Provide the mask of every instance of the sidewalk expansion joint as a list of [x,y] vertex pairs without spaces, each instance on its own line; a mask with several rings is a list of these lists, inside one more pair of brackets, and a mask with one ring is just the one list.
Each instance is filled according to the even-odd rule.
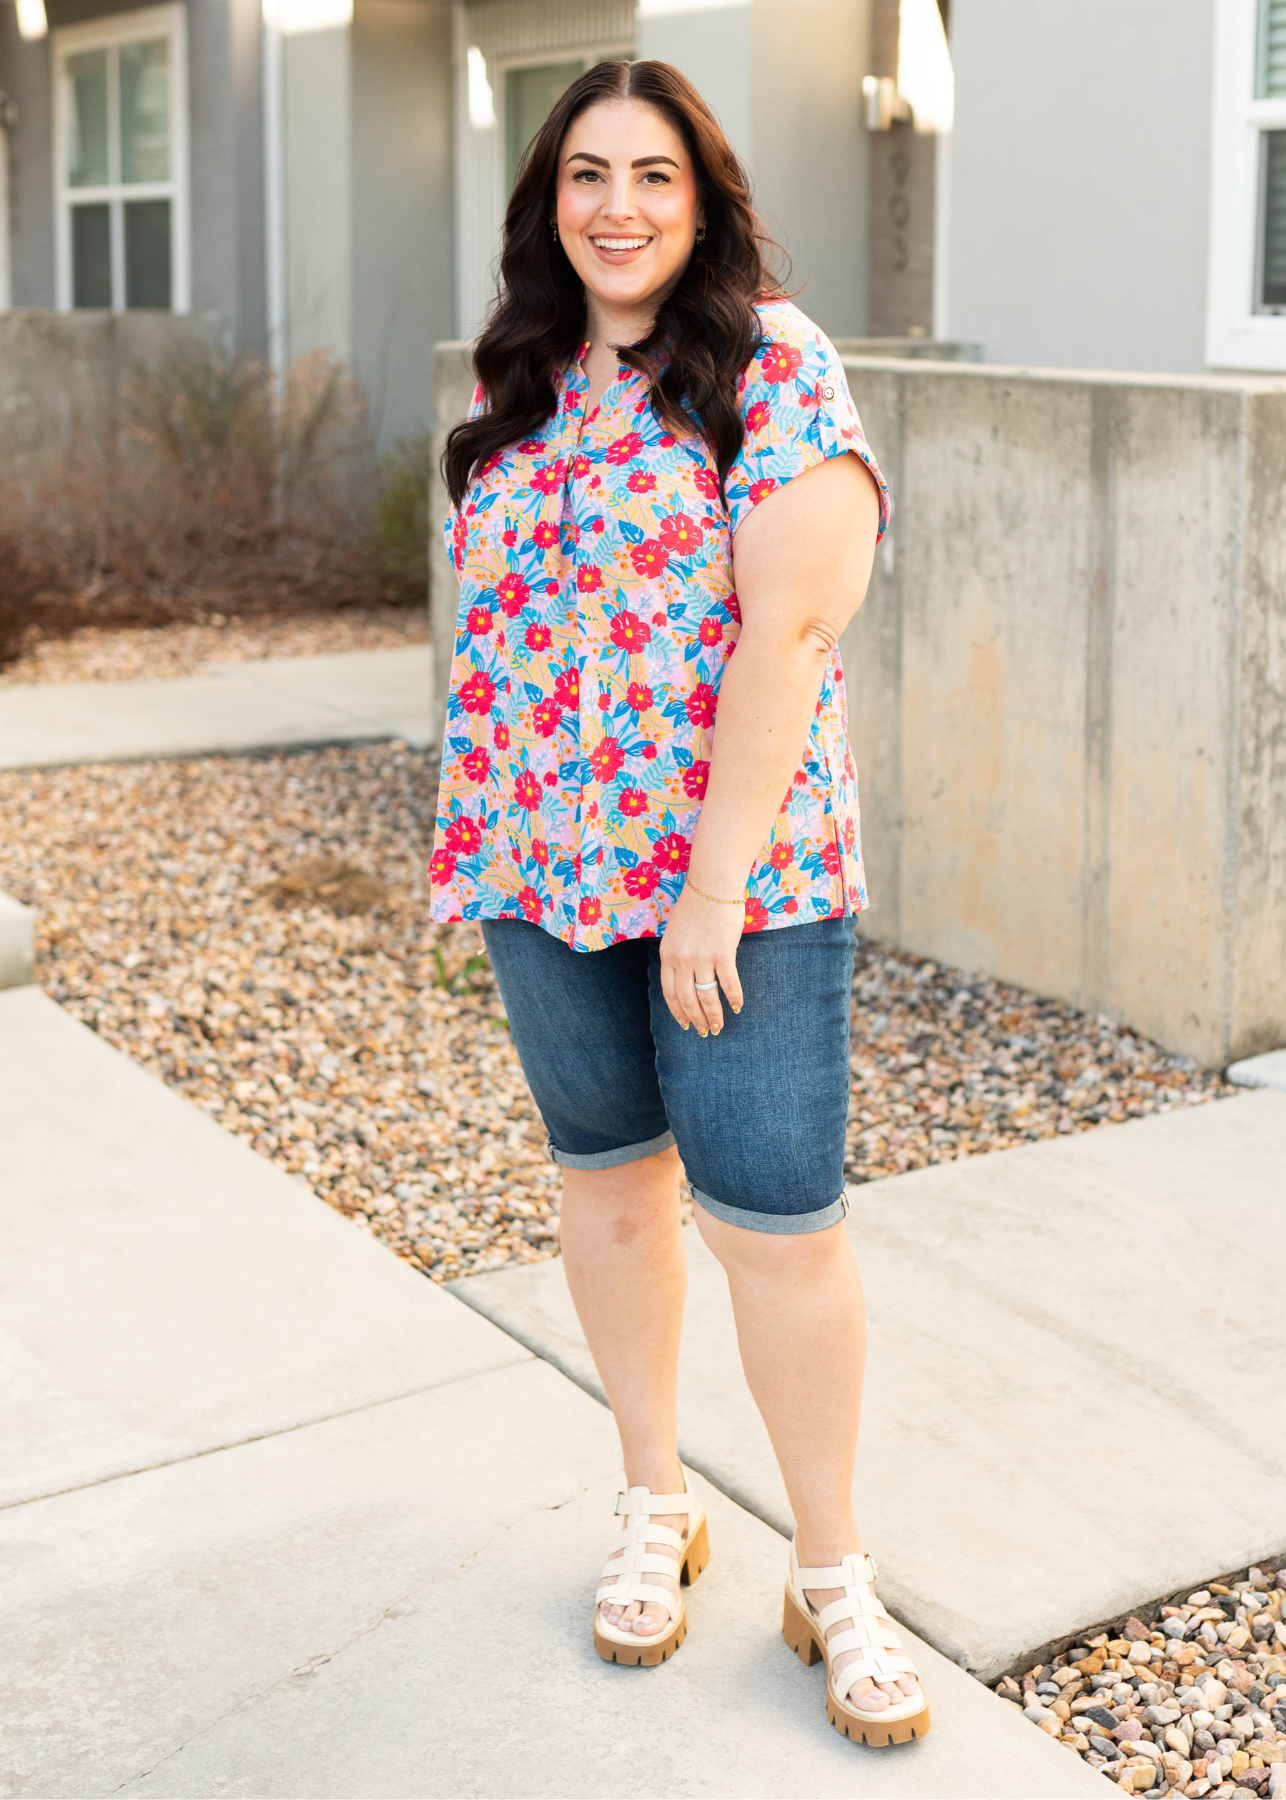
[[12,1510],[192,1462],[250,1445],[288,1436],[294,1433],[389,1406],[420,1395],[479,1379],[503,1368],[521,1366],[515,1362],[488,1366],[438,1382],[429,1382],[398,1393],[246,1436],[230,1439],[172,1457],[113,1472],[94,1479],[0,1503],[0,1511]]

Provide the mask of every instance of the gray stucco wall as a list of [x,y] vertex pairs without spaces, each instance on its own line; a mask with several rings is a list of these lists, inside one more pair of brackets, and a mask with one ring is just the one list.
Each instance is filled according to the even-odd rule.
[[452,334],[454,306],[451,113],[451,6],[422,0],[356,0],[352,42],[352,174],[353,358],[382,447],[431,426],[433,343]]
[[956,118],[952,141],[946,335],[983,342],[990,362],[1184,373],[1203,369],[1213,20],[1209,0],[952,0],[951,39],[956,78]]
[[8,133],[9,197],[12,303],[14,307],[46,307],[55,304],[55,264],[53,220],[51,92],[49,39],[25,43],[17,33],[15,8],[0,3],[0,86],[19,107],[18,124]]
[[192,225],[192,304],[195,311],[215,311],[233,327],[238,346],[262,354],[267,344],[264,281],[264,176],[262,150],[262,81],[260,69],[260,9],[255,0],[201,0],[188,6]]
[[753,163],[752,78],[752,7],[751,3],[640,18],[636,29],[639,58],[663,60],[681,69],[701,92],[744,162]]

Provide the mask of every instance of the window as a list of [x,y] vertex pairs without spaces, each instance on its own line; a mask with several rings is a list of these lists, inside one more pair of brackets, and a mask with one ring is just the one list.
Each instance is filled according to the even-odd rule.
[[585,59],[579,59],[508,68],[505,73],[505,127],[506,193],[512,192],[522,155],[543,124],[554,104],[588,66]]
[[59,271],[59,305],[64,308],[187,310],[186,81],[182,7],[164,6],[110,17],[57,32],[54,47]]
[[1207,320],[1207,360],[1214,367],[1286,371],[1286,0],[1216,0],[1209,289]]

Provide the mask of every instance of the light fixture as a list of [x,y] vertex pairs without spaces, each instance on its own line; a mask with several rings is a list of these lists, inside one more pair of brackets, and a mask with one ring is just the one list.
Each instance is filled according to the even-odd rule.
[[898,91],[897,84],[891,77],[865,76],[862,83],[867,128],[872,131],[888,131],[895,122],[910,120],[911,110],[907,98]]
[[954,106],[954,78],[949,50],[937,0],[900,0],[897,88],[910,106],[916,131],[921,133],[948,132],[952,129]]
[[477,129],[489,129],[496,125],[493,93],[488,77],[486,61],[482,51],[477,45],[469,46],[467,54],[467,99],[470,124]]
[[48,33],[48,22],[44,0],[16,0],[17,22],[19,34],[25,41],[32,41],[44,38]]
[[351,24],[353,15],[353,0],[276,0],[276,20],[278,28],[283,35],[301,35],[322,30],[341,28]]

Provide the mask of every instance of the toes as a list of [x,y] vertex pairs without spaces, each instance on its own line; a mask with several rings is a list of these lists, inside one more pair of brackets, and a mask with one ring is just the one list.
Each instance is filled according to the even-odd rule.
[[661,1629],[662,1621],[650,1611],[645,1609],[636,1620],[635,1631],[641,1635],[651,1635]]
[[850,1700],[860,1706],[863,1710],[877,1712],[885,1709],[890,1703],[889,1697],[883,1689],[867,1681],[858,1685],[851,1693]]

